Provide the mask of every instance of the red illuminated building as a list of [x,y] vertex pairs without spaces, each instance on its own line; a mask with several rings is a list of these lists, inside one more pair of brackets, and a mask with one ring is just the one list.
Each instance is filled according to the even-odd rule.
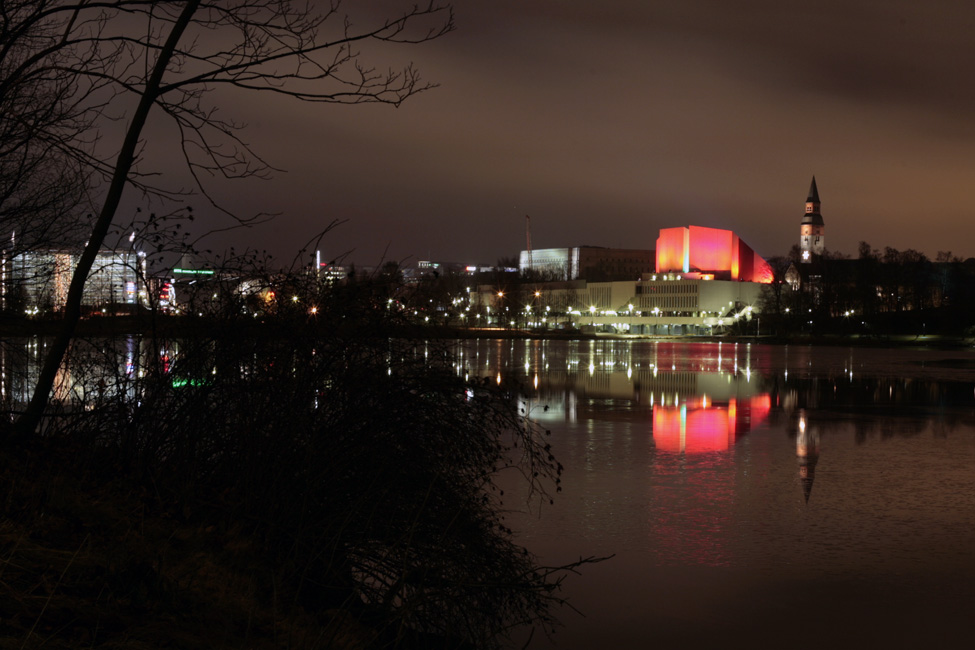
[[732,231],[696,226],[661,229],[656,244],[656,273],[682,273],[690,278],[708,276],[712,279],[767,283],[772,281],[772,270],[764,259],[758,255]]

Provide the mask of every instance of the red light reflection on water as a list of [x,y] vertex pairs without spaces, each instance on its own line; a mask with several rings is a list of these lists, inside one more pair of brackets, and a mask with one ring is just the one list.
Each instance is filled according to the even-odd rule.
[[732,398],[727,403],[711,403],[706,396],[687,401],[677,406],[654,405],[652,433],[656,448],[660,451],[694,453],[724,451],[730,448],[739,436],[745,434],[767,417],[771,404],[771,396],[766,393],[741,400]]
[[658,453],[653,464],[653,488],[648,497],[650,540],[654,562],[672,566],[729,566],[734,552],[728,541],[733,520],[735,492],[735,473],[728,470],[734,454],[726,453],[738,439],[767,418],[771,405],[771,395],[764,393],[750,398],[732,398],[725,402],[714,403],[706,396],[695,398],[673,406],[655,404],[653,408],[653,440]]

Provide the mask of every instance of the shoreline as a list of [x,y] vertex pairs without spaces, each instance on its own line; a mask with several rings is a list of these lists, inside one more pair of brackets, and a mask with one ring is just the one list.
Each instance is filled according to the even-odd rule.
[[[513,339],[584,340],[714,342],[783,345],[960,349],[975,347],[975,336],[928,334],[922,335],[871,335],[827,334],[787,336],[772,335],[752,336],[705,336],[592,333],[575,330],[536,330],[501,328],[464,328],[448,326],[408,325],[387,327],[375,333],[383,336],[435,339],[467,339],[472,338]],[[119,316],[82,319],[74,332],[76,336],[153,335],[167,337],[181,336],[258,333],[262,330],[271,335],[308,336],[334,331],[327,325],[319,325],[312,321],[298,324],[242,320],[140,316]],[[53,319],[0,318],[0,337],[53,336],[58,330],[61,321]]]

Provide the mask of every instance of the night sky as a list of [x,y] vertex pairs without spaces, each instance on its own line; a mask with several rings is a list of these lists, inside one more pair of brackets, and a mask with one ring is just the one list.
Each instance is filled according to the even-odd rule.
[[243,213],[257,209],[280,213],[273,223],[228,237],[236,244],[263,247],[287,259],[317,230],[334,219],[347,221],[322,241],[322,255],[366,265],[423,260],[490,263],[525,248],[525,215],[531,215],[533,248],[587,245],[653,249],[659,228],[693,224],[734,230],[763,257],[785,254],[796,241],[810,179],[817,176],[829,249],[855,256],[859,240],[877,247],[916,248],[931,257],[946,250],[962,257],[975,256],[970,189],[975,178],[975,4],[956,0],[822,0],[818,2],[695,0],[672,2],[633,0],[458,0],[455,4],[456,30],[436,42],[369,55],[382,67],[415,61],[426,80],[441,85],[394,108],[380,105],[334,106],[252,97],[222,105],[225,114],[249,123],[243,138],[283,172],[270,182],[251,182],[227,194],[229,205]]

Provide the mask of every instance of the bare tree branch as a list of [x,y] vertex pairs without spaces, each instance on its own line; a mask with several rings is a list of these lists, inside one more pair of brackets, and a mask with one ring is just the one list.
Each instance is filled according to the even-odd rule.
[[[258,216],[236,215],[221,207],[207,184],[212,179],[266,178],[276,170],[240,137],[242,125],[218,116],[211,91],[221,87],[270,93],[308,102],[353,104],[378,102],[396,106],[412,95],[430,89],[412,64],[384,72],[366,63],[361,49],[369,44],[406,46],[437,38],[453,30],[452,8],[436,1],[409,7],[394,17],[361,26],[340,12],[340,3],[294,3],[287,0],[115,0],[96,2],[57,0],[0,0],[0,227],[25,232],[40,218],[41,206],[25,197],[57,197],[49,190],[67,176],[57,170],[75,170],[73,189],[45,209],[68,224],[77,223],[66,216],[74,197],[104,191],[98,218],[87,235],[87,245],[71,284],[62,334],[53,346],[27,414],[17,424],[22,433],[34,430],[41,418],[50,389],[80,313],[81,294],[93,259],[112,227],[123,190],[129,186],[147,195],[174,198],[185,196],[185,190],[165,186],[141,157],[143,128],[153,107],[170,119],[179,136],[179,145],[189,174],[200,194],[239,225],[253,222]],[[101,129],[125,121],[124,140],[111,152]],[[54,229],[34,227],[36,242],[53,235]],[[127,117],[125,108],[135,101],[136,109]]]

